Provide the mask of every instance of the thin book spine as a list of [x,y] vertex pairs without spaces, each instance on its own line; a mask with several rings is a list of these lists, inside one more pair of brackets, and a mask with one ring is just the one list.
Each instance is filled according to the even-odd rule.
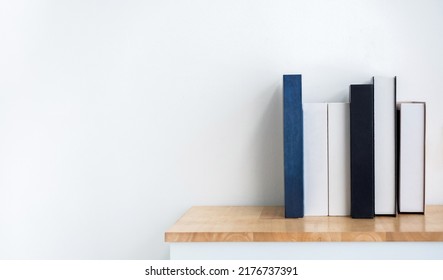
[[424,102],[404,102],[399,105],[400,109],[400,133],[399,137],[400,141],[399,161],[399,213],[424,214],[425,210],[425,175],[426,123],[426,107]]
[[396,216],[396,77],[373,77],[374,93],[374,146],[375,204],[375,215],[383,215]]
[[301,75],[298,74],[294,75],[283,75],[283,107],[284,129],[284,185],[285,207],[285,217],[290,218],[300,218],[304,216],[304,194],[303,187],[304,183],[303,170],[303,124],[302,101],[302,90]]
[[351,218],[373,218],[375,214],[374,191],[374,92],[372,84],[350,85],[350,131],[351,153]]
[[303,103],[304,149],[304,216],[328,216],[328,110],[327,103]]
[[350,216],[350,136],[349,125],[350,127],[349,110],[349,103],[328,103],[328,167],[329,209],[329,216]]

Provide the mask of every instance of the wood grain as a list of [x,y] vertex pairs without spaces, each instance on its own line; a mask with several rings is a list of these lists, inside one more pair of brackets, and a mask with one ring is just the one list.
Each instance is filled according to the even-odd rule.
[[377,217],[373,219],[352,219],[348,217],[307,217],[299,219],[284,219],[284,209],[280,206],[252,207],[234,206],[200,206],[189,209],[165,234],[165,242],[354,242],[419,241],[443,241],[443,206],[427,206],[426,215],[408,214],[402,214],[395,217]]

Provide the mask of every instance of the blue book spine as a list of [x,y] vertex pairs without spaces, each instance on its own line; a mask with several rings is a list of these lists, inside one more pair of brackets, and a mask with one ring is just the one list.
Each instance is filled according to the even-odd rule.
[[285,218],[300,218],[304,216],[304,197],[303,188],[304,184],[303,173],[303,124],[302,101],[301,75],[283,75],[283,106],[284,128],[284,158],[285,210]]

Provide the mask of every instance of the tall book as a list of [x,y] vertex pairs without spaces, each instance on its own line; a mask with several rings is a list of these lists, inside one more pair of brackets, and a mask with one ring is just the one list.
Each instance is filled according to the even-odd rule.
[[350,132],[349,103],[328,103],[328,167],[329,207],[329,216],[349,216],[350,214],[351,193],[350,184]]
[[399,103],[399,124],[400,128],[399,143],[399,201],[399,213],[418,213],[423,214],[425,210],[425,158],[426,112],[425,103],[421,102],[408,103]]
[[284,185],[285,190],[284,194],[285,200],[285,217],[290,218],[299,218],[304,216],[303,167],[303,123],[302,100],[302,84],[301,75],[283,75],[283,107],[284,129]]
[[372,84],[364,84],[360,85],[350,85],[350,124],[351,170],[351,214],[352,218],[373,218],[375,214],[374,191],[374,92]]
[[328,126],[327,103],[303,103],[304,153],[304,216],[328,216],[328,136],[327,138]]
[[374,135],[375,177],[375,215],[396,215],[396,78],[392,77],[373,77],[374,93]]

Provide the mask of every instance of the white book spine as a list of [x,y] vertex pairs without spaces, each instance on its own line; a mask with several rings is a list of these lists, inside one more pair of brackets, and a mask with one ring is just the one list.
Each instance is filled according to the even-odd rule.
[[404,213],[410,212],[413,213],[424,213],[425,189],[425,103],[400,103],[400,161],[399,166],[400,170],[399,175],[399,212]]
[[328,157],[329,197],[329,216],[346,216],[350,215],[350,131],[350,126],[349,103],[330,103],[328,106]]
[[305,216],[328,216],[328,177],[327,144],[327,103],[303,103],[304,146],[304,206]]
[[395,78],[383,77],[374,77],[374,143],[374,151],[375,191],[375,215],[395,215],[396,213],[396,131],[396,95]]

